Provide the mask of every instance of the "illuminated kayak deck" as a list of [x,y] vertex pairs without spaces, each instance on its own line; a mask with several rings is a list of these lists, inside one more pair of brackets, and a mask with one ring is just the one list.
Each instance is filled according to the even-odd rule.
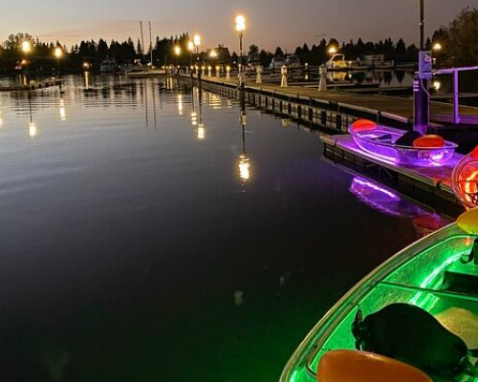
[[[404,303],[417,306],[433,315],[444,327],[462,339],[470,350],[478,347],[478,284],[474,286],[475,290],[466,292],[459,287],[449,286],[450,275],[454,272],[462,272],[478,277],[478,265],[471,263],[464,265],[459,261],[468,255],[476,237],[463,232],[456,224],[452,224],[417,242],[404,250],[378,268],[355,287],[317,324],[292,356],[283,373],[280,382],[315,382],[319,362],[325,353],[332,350],[345,349],[356,349],[356,341],[352,332],[353,323],[359,309],[365,315],[370,315],[391,304]],[[467,381],[478,381],[478,378],[468,377]],[[476,362],[476,358],[471,358],[472,363]]]

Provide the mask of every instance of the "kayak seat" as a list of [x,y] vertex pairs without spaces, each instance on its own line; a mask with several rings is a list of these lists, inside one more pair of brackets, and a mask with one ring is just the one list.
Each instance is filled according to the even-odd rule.
[[317,377],[317,382],[419,382],[433,382],[430,377],[418,369],[407,364],[388,357],[368,352],[351,350],[334,350],[326,353],[321,359],[319,363]]

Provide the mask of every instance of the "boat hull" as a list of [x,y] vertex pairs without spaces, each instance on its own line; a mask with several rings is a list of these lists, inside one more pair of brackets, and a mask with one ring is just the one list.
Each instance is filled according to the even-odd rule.
[[281,377],[280,382],[311,382],[316,380],[317,366],[321,358],[327,351],[342,349],[356,349],[355,339],[352,333],[352,326],[359,308],[365,316],[378,311],[391,304],[404,303],[415,305],[431,313],[447,328],[465,340],[469,348],[478,348],[478,297],[449,291],[442,288],[445,273],[457,264],[463,256],[469,253],[475,237],[464,233],[456,225],[452,224],[411,245],[382,265],[359,283],[333,307],[311,331],[290,359]]

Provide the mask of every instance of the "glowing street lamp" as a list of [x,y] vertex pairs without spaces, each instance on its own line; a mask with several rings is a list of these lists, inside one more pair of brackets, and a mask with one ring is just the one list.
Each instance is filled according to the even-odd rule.
[[28,41],[23,41],[22,44],[22,52],[26,55],[28,55],[32,50],[32,44]]
[[209,55],[211,59],[216,59],[218,56],[218,54],[216,50],[214,49],[211,50]]
[[432,51],[439,52],[443,49],[441,48],[443,48],[441,44],[437,42],[437,43],[434,44],[432,48],[434,50]]
[[239,34],[239,44],[240,48],[239,65],[239,71],[240,85],[242,89],[244,86],[243,75],[243,64],[242,60],[243,52],[243,34],[246,28],[246,21],[244,16],[242,15],[238,15],[235,19],[236,26],[236,30]]
[[331,54],[331,56],[337,53],[338,51],[337,47],[333,46],[329,47],[328,52],[330,56]]
[[196,54],[199,54],[199,47],[201,44],[201,37],[197,34],[195,35],[194,35],[193,39],[193,43],[196,48]]
[[56,47],[54,50],[54,56],[56,57],[57,61],[57,65],[58,77],[60,77],[60,60],[63,56],[63,51],[60,47]]
[[179,57],[181,54],[181,47],[179,45],[175,45],[174,48],[174,52],[177,57]]

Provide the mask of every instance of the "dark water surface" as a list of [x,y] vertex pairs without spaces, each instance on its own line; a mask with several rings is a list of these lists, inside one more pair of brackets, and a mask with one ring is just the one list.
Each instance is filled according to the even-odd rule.
[[55,89],[33,93],[30,103],[26,94],[0,93],[0,339],[0,372],[4,381],[276,381],[288,357],[311,327],[341,295],[369,271],[420,235],[423,220],[437,221],[438,217],[348,174],[321,159],[322,145],[317,134],[248,108],[244,148],[238,103],[207,92],[164,89],[159,80],[126,83],[96,80],[95,90],[85,92],[82,77],[70,77],[62,95]]

